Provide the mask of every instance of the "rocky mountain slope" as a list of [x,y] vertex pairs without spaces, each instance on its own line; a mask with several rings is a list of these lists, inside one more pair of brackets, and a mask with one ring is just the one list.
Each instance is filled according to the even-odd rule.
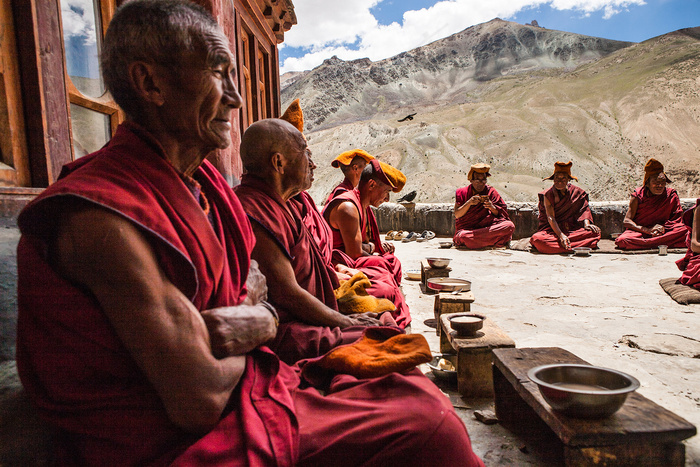
[[[700,194],[698,167],[700,154],[700,28],[683,30],[636,44],[617,42],[502,21],[497,19],[419,48],[376,63],[367,59],[345,62],[334,57],[312,71],[300,74],[282,91],[283,109],[293,98],[300,98],[305,113],[306,133],[318,168],[312,194],[318,203],[342,177],[339,171],[330,167],[329,161],[340,152],[357,146],[402,169],[408,177],[407,190],[418,190],[417,202],[452,202],[455,188],[465,185],[469,165],[480,160],[492,164],[491,183],[510,201],[534,201],[538,192],[551,184],[541,179],[549,175],[555,160],[574,160],[574,175],[595,200],[627,199],[631,189],[640,182],[644,161],[653,156],[665,163],[676,188],[684,198]],[[415,112],[413,120],[398,122],[402,117]]]

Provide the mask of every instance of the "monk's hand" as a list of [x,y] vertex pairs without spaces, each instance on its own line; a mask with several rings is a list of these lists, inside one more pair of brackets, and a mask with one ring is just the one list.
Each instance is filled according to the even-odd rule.
[[256,305],[244,305],[214,308],[202,311],[201,314],[209,332],[212,354],[217,358],[223,358],[238,355],[242,355],[271,340],[276,336],[278,319],[273,307],[265,302],[261,302]]
[[600,231],[601,231],[599,227],[595,225],[590,223],[586,223],[584,226],[584,229],[591,231],[595,233],[600,233]]
[[665,230],[664,226],[657,224],[652,227],[650,231],[650,235],[653,237],[659,236],[664,234]]
[[571,244],[569,238],[563,233],[559,236],[559,241],[563,248],[567,249],[565,250],[570,250],[571,248]]
[[256,305],[262,301],[267,300],[267,291],[266,278],[259,269],[258,264],[255,260],[251,260],[246,283],[247,292],[248,294],[244,303],[247,305]]
[[474,195],[468,200],[466,204],[470,206],[474,206],[480,204],[482,201],[482,199],[480,195]]
[[346,315],[353,323],[352,326],[366,326],[368,327],[383,326],[383,323],[378,319],[378,315],[375,313],[361,313],[357,314]]
[[386,252],[390,253],[394,253],[395,249],[394,245],[388,242],[382,242],[382,249]]

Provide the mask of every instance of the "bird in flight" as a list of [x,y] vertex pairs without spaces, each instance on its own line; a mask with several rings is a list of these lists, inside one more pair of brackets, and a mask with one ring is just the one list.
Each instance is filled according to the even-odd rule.
[[398,122],[403,122],[409,120],[413,120],[413,118],[416,114],[417,113],[413,113],[411,114],[410,114],[401,119],[398,120]]

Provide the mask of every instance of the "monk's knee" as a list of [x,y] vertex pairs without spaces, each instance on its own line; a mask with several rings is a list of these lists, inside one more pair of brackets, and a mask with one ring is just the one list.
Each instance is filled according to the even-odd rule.
[[463,422],[454,411],[450,411],[439,426],[426,441],[425,447],[412,460],[411,465],[467,466],[468,467],[485,465],[473,451],[470,438]]

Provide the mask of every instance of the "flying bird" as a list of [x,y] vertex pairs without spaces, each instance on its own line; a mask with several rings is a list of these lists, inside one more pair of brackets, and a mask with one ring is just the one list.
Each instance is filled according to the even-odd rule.
[[409,120],[413,120],[413,118],[416,114],[417,113],[412,113],[403,118],[398,120],[398,122],[403,122]]
[[417,192],[418,191],[414,190],[404,195],[404,196],[398,199],[398,202],[411,202],[416,198]]

